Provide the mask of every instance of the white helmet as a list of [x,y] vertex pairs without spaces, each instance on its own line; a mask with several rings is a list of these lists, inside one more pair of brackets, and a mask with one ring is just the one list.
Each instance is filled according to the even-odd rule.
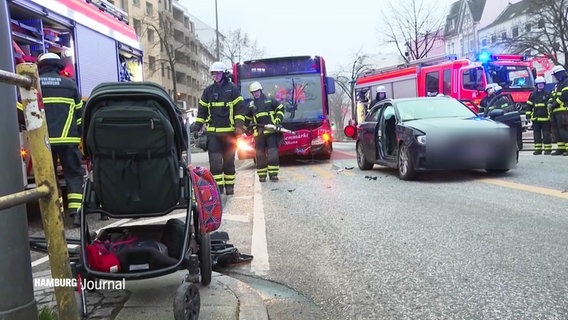
[[57,54],[49,52],[50,53],[45,53],[40,55],[38,59],[38,63],[39,62],[50,59],[56,60],[60,60],[60,58]]
[[213,72],[225,72],[227,71],[227,67],[223,62],[217,61],[212,64],[209,69],[210,73]]
[[387,93],[386,92],[386,91],[385,87],[381,85],[382,86],[378,86],[377,88],[377,92]]
[[500,86],[499,85],[495,85],[494,88],[495,92],[498,92],[502,90],[503,88]]
[[263,88],[261,84],[257,81],[253,82],[249,85],[249,92],[254,92],[258,90],[262,90]]
[[485,89],[486,93],[489,89],[496,89],[494,88],[498,85],[495,83],[490,83],[486,85]]
[[546,82],[544,78],[545,77],[539,76],[535,78],[535,84],[539,84],[540,83],[545,84]]
[[557,65],[552,68],[552,74],[554,74],[558,73],[562,71],[566,71],[564,67],[561,65]]

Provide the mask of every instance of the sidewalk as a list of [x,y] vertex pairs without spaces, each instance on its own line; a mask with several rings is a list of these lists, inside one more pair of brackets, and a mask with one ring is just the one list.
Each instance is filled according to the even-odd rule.
[[[125,282],[125,290],[103,290],[91,292],[87,292],[87,307],[89,315],[87,319],[100,320],[127,320],[134,319],[169,320],[173,319],[173,304],[175,293],[188,271],[182,270],[172,274],[150,279]],[[268,312],[261,295],[247,284],[234,278],[213,271],[212,281],[206,288],[198,283],[201,303],[199,319],[213,319],[217,320],[230,319],[256,319],[263,320],[268,319]],[[35,287],[34,293],[40,311],[43,307],[56,308],[55,296],[52,287]],[[224,212],[231,212],[236,202],[230,201],[223,194]],[[49,270],[34,273],[33,278],[50,278],[51,274]]]
[[[169,275],[151,279],[126,282],[126,290],[104,290],[92,292],[87,292],[87,303],[89,315],[87,319],[100,320],[106,319],[127,320],[136,319],[169,320],[173,319],[173,304],[175,293],[182,281],[187,271],[179,271]],[[262,297],[248,285],[236,279],[214,272],[211,284],[206,287],[198,284],[200,295],[201,305],[199,319],[249,319],[268,320],[268,315]],[[44,307],[55,308],[55,298],[53,288],[35,288],[34,293],[40,310]],[[34,274],[34,278],[50,278],[50,271],[44,271]]]

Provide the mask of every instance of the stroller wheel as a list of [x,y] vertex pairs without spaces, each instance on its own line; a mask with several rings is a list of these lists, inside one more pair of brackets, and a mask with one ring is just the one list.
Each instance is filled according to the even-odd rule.
[[200,298],[199,291],[197,286],[193,284],[188,282],[183,282],[178,288],[175,295],[174,300],[173,306],[174,310],[174,320],[197,320],[199,316],[200,310]]
[[200,235],[199,248],[199,264],[200,268],[201,280],[202,285],[206,286],[210,284],[212,279],[212,267],[211,248],[211,244],[210,233]]

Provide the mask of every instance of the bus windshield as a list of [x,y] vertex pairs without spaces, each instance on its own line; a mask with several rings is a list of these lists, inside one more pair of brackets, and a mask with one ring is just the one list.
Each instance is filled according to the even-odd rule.
[[[283,104],[285,112],[284,122],[318,119],[323,119],[322,98],[322,91],[321,78],[319,74],[308,74],[304,75],[273,77],[267,77],[258,80],[263,87],[263,93],[270,98],[274,98],[279,102]],[[248,90],[248,86],[254,81],[258,79],[243,79],[241,83],[242,95],[247,106],[252,99],[252,95]]]

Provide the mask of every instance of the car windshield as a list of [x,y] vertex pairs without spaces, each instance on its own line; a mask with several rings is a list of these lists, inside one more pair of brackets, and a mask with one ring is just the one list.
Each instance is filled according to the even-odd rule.
[[398,101],[397,104],[398,111],[402,121],[408,121],[422,119],[456,117],[471,117],[476,116],[476,114],[460,102],[454,99],[448,98],[423,98],[421,99],[415,99]]

